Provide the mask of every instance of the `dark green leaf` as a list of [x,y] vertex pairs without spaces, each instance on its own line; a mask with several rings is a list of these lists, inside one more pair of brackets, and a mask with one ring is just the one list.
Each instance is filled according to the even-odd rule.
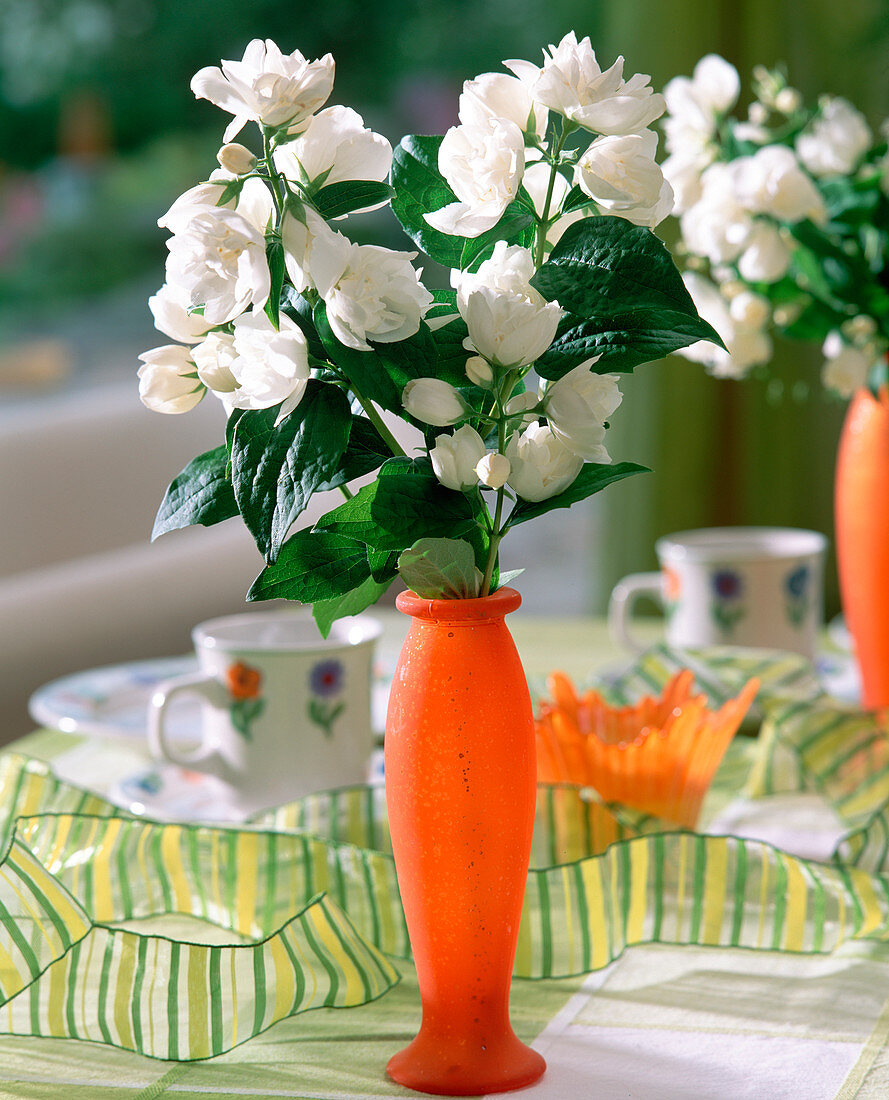
[[650,472],[647,468],[633,463],[624,462],[612,465],[585,463],[574,482],[562,492],[550,498],[537,502],[519,501],[509,517],[509,527],[538,517],[556,508],[569,508],[574,504],[600,491],[612,483],[637,473]]
[[282,546],[278,559],[257,577],[248,593],[247,600],[254,601],[282,598],[308,603],[342,597],[370,578],[366,546],[332,532],[303,529],[298,531]]
[[580,187],[575,184],[570,190],[566,196],[561,208],[561,214],[566,214],[576,210],[594,206],[594,200]]
[[506,209],[497,224],[477,237],[466,240],[461,253],[460,267],[464,270],[476,270],[481,263],[492,255],[496,243],[502,240],[511,245],[516,243],[528,248],[533,242],[535,231],[535,221],[533,212],[527,208],[531,200],[523,201],[516,198]]
[[457,200],[438,170],[438,151],[442,140],[441,136],[407,135],[394,150],[390,181],[396,193],[391,201],[392,209],[408,236],[428,255],[437,262],[451,268],[459,267],[465,238],[447,235],[432,228],[424,219],[424,213],[435,211]]
[[379,583],[392,581],[398,573],[398,551],[377,551],[368,547],[367,553],[368,563],[372,578]]
[[374,581],[372,577],[367,577],[363,582],[342,596],[331,599],[316,601],[313,605],[313,615],[323,637],[327,637],[334,621],[344,616],[357,615],[376,602],[389,586],[389,581],[381,583]]
[[381,366],[379,357],[374,351],[366,352],[347,347],[338,340],[330,327],[324,302],[319,300],[313,311],[314,324],[327,354],[342,370],[354,390],[386,409],[400,414],[403,410],[401,399],[403,384],[399,386]]
[[610,349],[611,367],[623,362],[625,369],[702,339],[723,343],[713,328],[700,318],[665,245],[649,230],[617,217],[587,218],[570,226],[531,282],[548,300],[557,300],[572,317],[564,319],[555,345],[543,358],[550,371],[561,370],[557,361],[566,354],[574,366],[586,356]]
[[349,441],[341,459],[340,468],[331,479],[317,486],[315,492],[337,488],[378,468],[391,456],[391,451],[374,426],[365,416],[353,415]]
[[320,214],[328,220],[343,216],[357,210],[362,210],[385,203],[395,194],[394,189],[384,182],[357,180],[344,180],[321,188],[313,197],[312,201]]
[[152,534],[152,540],[167,532],[195,524],[210,526],[238,515],[238,508],[231,483],[227,475],[228,455],[226,447],[222,445],[197,457],[185,467],[170,484],[156,517]]
[[279,234],[275,233],[268,233],[266,239],[266,253],[270,276],[270,291],[265,310],[274,328],[279,328],[279,311],[281,295],[285,272],[285,265],[283,245]]
[[250,411],[240,418],[235,428],[232,449],[232,474],[235,496],[246,524],[267,561],[274,561],[291,525],[305,508],[313,493],[336,474],[350,434],[351,414],[348,399],[339,388],[310,379],[300,405],[276,427],[277,408]]
[[351,499],[329,513],[319,521],[318,528],[361,542],[376,550],[403,550],[419,537],[431,536],[461,535],[475,527],[472,507],[464,494],[443,488],[436,478],[427,459],[392,458],[382,467],[376,480],[363,488]]
[[311,305],[304,296],[296,291],[290,284],[283,286],[281,301],[281,310],[287,314],[300,328],[306,337],[309,351],[316,359],[327,359],[327,352],[318,336],[314,324]]
[[555,340],[534,366],[540,376],[549,380],[559,379],[572,368],[594,356],[601,355],[601,360],[590,369],[600,373],[612,371],[631,371],[637,365],[657,359],[710,335],[710,339],[720,342],[718,335],[706,322],[692,320],[686,314],[640,309],[635,314],[625,313],[611,325],[604,319],[583,321],[570,313],[563,318]]

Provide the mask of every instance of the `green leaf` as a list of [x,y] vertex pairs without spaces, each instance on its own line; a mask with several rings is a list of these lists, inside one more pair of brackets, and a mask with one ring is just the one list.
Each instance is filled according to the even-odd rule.
[[394,149],[390,180],[395,193],[391,201],[392,209],[408,236],[432,259],[450,268],[459,267],[465,238],[444,234],[432,228],[424,219],[423,214],[437,210],[458,200],[438,170],[438,151],[442,140],[441,136],[407,135]]
[[350,434],[351,412],[347,396],[337,387],[310,379],[300,404],[276,427],[277,408],[249,411],[240,418],[235,426],[231,456],[234,493],[246,524],[267,561],[275,560],[290,527],[306,506],[313,493],[336,474]]
[[321,188],[313,197],[312,201],[320,214],[327,220],[338,218],[357,210],[378,206],[386,202],[395,194],[394,189],[384,182],[359,180],[344,180]]
[[289,283],[283,287],[280,307],[300,328],[306,337],[309,351],[316,359],[326,359],[328,354],[318,335],[314,324],[311,305],[304,296],[296,291]]
[[276,561],[266,567],[254,582],[246,597],[250,601],[255,601],[281,598],[313,603],[318,600],[332,600],[343,596],[370,578],[366,547],[337,533],[307,529],[298,531],[283,545]]
[[397,563],[398,559],[398,551],[380,551],[367,547],[367,553],[368,563],[371,575],[374,580],[380,583],[392,581],[398,573]]
[[704,321],[690,319],[686,314],[655,310],[640,309],[634,314],[625,314],[616,319],[612,327],[606,318],[586,322],[569,313],[562,319],[555,340],[534,366],[540,376],[549,380],[559,379],[572,368],[594,356],[601,355],[601,360],[590,368],[596,372],[631,371],[639,364],[662,358],[668,354],[706,337],[701,335],[702,326],[712,333],[711,339],[721,343],[720,338]]
[[570,189],[563,202],[559,212],[563,215],[572,212],[576,210],[594,206],[594,201],[580,186],[576,185]]
[[283,245],[279,234],[270,232],[266,237],[266,253],[270,276],[270,290],[268,299],[265,306],[265,311],[274,327],[279,328],[279,311],[281,295],[285,272],[285,265]]
[[342,617],[356,615],[373,605],[388,588],[391,582],[378,583],[368,576],[362,583],[343,595],[332,599],[316,601],[313,605],[313,615],[323,637],[328,637],[333,622]]
[[479,595],[483,576],[475,563],[475,551],[467,541],[444,538],[422,538],[402,553],[398,559],[398,572],[408,588],[424,599],[445,599],[474,598]]
[[353,415],[349,440],[340,462],[340,468],[331,479],[318,485],[315,491],[319,492],[337,488],[378,468],[391,456],[391,451],[374,426],[365,416]]
[[464,494],[444,488],[437,480],[427,459],[392,458],[384,464],[374,482],[360,490],[354,497],[323,517],[316,527],[365,544],[375,550],[401,551],[414,543],[417,538],[464,534],[476,526],[472,507]]
[[548,300],[557,300],[571,316],[560,325],[560,335],[541,361],[551,370],[543,377],[558,377],[566,371],[557,364],[561,357],[571,357],[571,366],[600,351],[611,355],[610,368],[623,362],[624,369],[705,338],[723,346],[720,336],[699,315],[667,248],[650,230],[617,217],[605,216],[585,219],[569,226],[531,282]]
[[327,355],[337,364],[350,382],[353,388],[386,410],[402,413],[401,394],[404,385],[399,386],[381,366],[380,360],[375,351],[366,352],[347,347],[338,340],[330,327],[324,302],[319,300],[313,311],[314,324]]
[[533,243],[536,225],[533,213],[533,205],[528,209],[531,199],[523,200],[517,199],[509,204],[498,222],[490,229],[475,238],[466,239],[461,255],[460,266],[463,270],[475,270],[486,259],[492,255],[497,242],[502,240],[511,245],[516,243],[528,248]]
[[531,520],[558,508],[568,508],[605,488],[610,484],[637,473],[650,472],[647,468],[634,463],[623,462],[612,465],[605,464],[585,463],[574,482],[562,492],[539,502],[519,501],[509,517],[508,523],[509,527]]
[[238,515],[238,508],[232,486],[227,474],[228,456],[226,446],[222,445],[195,458],[174,479],[167,490],[156,517],[151,537],[152,541],[167,532],[196,524],[210,526]]

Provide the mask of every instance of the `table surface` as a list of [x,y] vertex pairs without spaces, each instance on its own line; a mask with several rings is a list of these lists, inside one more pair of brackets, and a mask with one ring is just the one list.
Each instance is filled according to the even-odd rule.
[[[542,1081],[521,1093],[535,1100],[635,1098],[657,1100],[823,1100],[889,1096],[889,947],[859,940],[825,956],[656,944],[630,948],[616,962],[583,978],[513,982],[512,1017],[517,1033],[547,1057],[548,1069]],[[414,1095],[386,1079],[385,1060],[412,1037],[419,1022],[419,1000],[412,966],[398,962],[403,981],[379,1000],[355,1009],[317,1009],[283,1021],[226,1054],[200,1063],[161,1062],[111,1047],[78,1041],[0,1034],[0,1098],[63,1097],[69,1100],[229,1097],[377,1098]],[[509,623],[531,679],[557,666],[581,682],[593,671],[625,664],[629,657],[612,647],[603,621],[534,619],[518,614]],[[38,730],[9,748],[42,760],[100,792],[148,757],[143,745]],[[807,855],[826,854],[836,833],[836,821],[816,796],[787,795],[718,807],[728,821],[755,834],[757,826],[768,822],[790,850],[797,839]],[[401,615],[383,613],[382,656],[390,661],[407,626]],[[755,743],[746,739],[737,751],[748,754]]]

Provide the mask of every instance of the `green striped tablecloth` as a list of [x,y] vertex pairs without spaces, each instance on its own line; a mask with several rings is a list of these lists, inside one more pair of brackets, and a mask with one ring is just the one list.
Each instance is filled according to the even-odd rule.
[[[558,791],[544,797],[518,970],[553,977],[514,981],[512,1011],[517,1032],[546,1055],[550,1070],[527,1094],[537,1100],[585,1097],[777,1099],[889,1096],[889,890],[885,879],[889,761],[884,729],[823,698],[798,667],[766,671],[766,726],[762,740],[738,739],[727,759],[707,808],[709,821],[767,822],[772,842],[654,831],[657,823],[611,817],[603,808],[560,805]],[[0,1033],[0,1097],[381,1097],[410,1095],[384,1078],[384,1063],[417,1029],[419,1004],[412,967],[403,957],[397,915],[359,899],[386,895],[385,836],[349,847],[379,825],[370,794],[314,800],[263,819],[234,864],[247,879],[212,885],[213,845],[240,843],[220,832],[108,820],[112,808],[52,779],[41,767],[6,757],[6,818],[29,813],[0,872],[0,899],[28,934],[0,960],[0,983],[12,984],[26,948],[39,959],[55,957],[62,937],[82,935],[94,980],[78,985],[85,960],[57,964],[55,992],[21,993],[0,1010],[0,1032],[47,1032],[58,1026],[84,1036],[87,1018],[104,1018],[94,1042]],[[142,989],[177,1017],[178,1034],[198,1058],[232,1025],[210,1009],[214,988],[238,980],[240,1028],[270,1019],[280,988],[268,976],[288,973],[287,961],[347,940],[357,973],[375,973],[377,984],[359,994],[376,998],[358,1007],[320,1007],[281,1020],[225,1053],[201,1062],[151,1058],[109,1045],[101,1027],[133,1041],[133,1004],[107,995],[139,970],[126,952],[148,928],[157,959],[142,971]],[[137,747],[41,731],[13,747],[70,774],[79,767],[98,793],[141,758]],[[603,662],[599,626],[542,624],[521,650],[533,677],[552,659],[578,678]],[[319,876],[324,865],[329,898],[341,900],[363,938],[355,941],[335,913],[314,910],[263,956],[252,947],[275,925],[308,870]],[[663,682],[676,655],[657,649],[629,674],[608,679],[618,695]],[[305,1004],[349,1001],[356,980],[320,961],[329,984],[300,991]],[[701,671],[714,698],[732,690],[737,665],[712,654]],[[62,886],[79,902],[55,924],[35,919]],[[145,919],[172,900],[202,916]],[[209,975],[206,1023],[187,1013]],[[336,840],[314,851],[294,828]],[[219,926],[227,923],[247,944],[239,956]],[[383,955],[358,956],[367,937],[386,948]],[[142,1044],[153,1026],[150,1011],[137,1014]],[[261,875],[276,867],[273,894]],[[820,854],[810,850],[819,830],[825,837]],[[95,862],[71,857],[70,852],[92,852]],[[826,862],[834,845],[843,863]]]

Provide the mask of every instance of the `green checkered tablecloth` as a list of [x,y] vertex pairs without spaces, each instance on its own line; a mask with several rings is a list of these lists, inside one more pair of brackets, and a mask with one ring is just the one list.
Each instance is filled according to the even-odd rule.
[[[384,1077],[385,1062],[417,1029],[420,1004],[392,892],[381,803],[372,789],[314,797],[259,820],[249,832],[125,821],[100,795],[145,759],[142,746],[41,731],[16,744],[0,763],[0,828],[15,838],[0,871],[0,948],[0,1097],[378,1097],[410,1095]],[[875,719],[823,697],[804,665],[760,661],[762,738],[737,738],[705,808],[705,834],[683,834],[557,790],[544,791],[516,972],[551,976],[513,982],[512,1013],[517,1032],[546,1055],[550,1069],[529,1097],[775,1098],[882,1097],[889,1095],[889,826],[889,757],[886,731]],[[601,624],[519,622],[513,631],[532,679],[558,663],[579,680],[608,663]],[[756,659],[718,653],[678,655],[657,647],[631,669],[607,680],[618,698],[657,688],[679,662],[694,661],[701,687],[717,701],[753,672]],[[239,878],[213,880],[214,854],[228,844]],[[88,777],[93,796],[55,777]],[[152,1059],[112,1043],[164,1053]],[[44,1037],[65,1032],[98,1040]]]

